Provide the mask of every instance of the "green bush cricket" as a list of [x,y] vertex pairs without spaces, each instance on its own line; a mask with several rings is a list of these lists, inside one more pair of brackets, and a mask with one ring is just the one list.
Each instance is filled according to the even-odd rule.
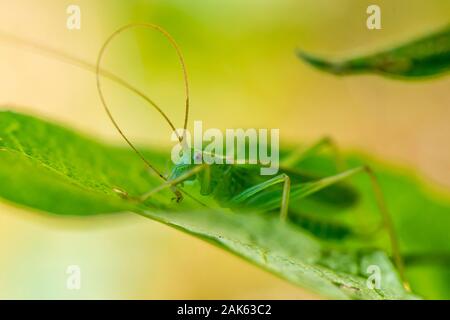
[[[178,45],[169,33],[157,25],[144,23],[137,23],[124,26],[113,33],[104,43],[97,58],[96,72],[97,78],[97,86],[102,103],[109,117],[120,134],[125,140],[158,176],[165,180],[162,185],[138,197],[138,201],[145,201],[158,192],[166,188],[171,188],[175,194],[177,201],[181,201],[182,197],[179,187],[182,183],[191,180],[196,180],[200,186],[200,193],[204,196],[213,196],[222,207],[267,211],[279,210],[280,220],[286,221],[289,210],[289,201],[306,197],[345,180],[358,173],[364,173],[368,175],[371,181],[376,201],[386,227],[389,233],[394,260],[406,288],[410,288],[404,276],[404,268],[392,222],[383,197],[380,186],[375,175],[369,166],[364,166],[342,171],[335,175],[308,182],[293,182],[293,180],[302,180],[304,176],[289,167],[291,165],[299,162],[304,158],[327,146],[335,150],[337,167],[342,167],[336,146],[330,138],[323,138],[306,150],[294,150],[281,161],[281,173],[273,178],[258,175],[259,165],[219,164],[192,164],[192,159],[183,158],[180,162],[175,164],[169,176],[165,177],[146,160],[123,133],[111,113],[106,103],[100,84],[100,67],[102,59],[108,45],[116,36],[129,29],[139,27],[155,30],[163,34],[169,41],[176,51],[182,68],[185,87],[185,103],[184,132],[187,128],[189,109],[189,83],[184,58]],[[174,131],[174,126],[160,108],[154,105],[154,106],[168,122]],[[195,156],[204,150],[192,150],[189,154]],[[272,190],[274,186],[282,186],[281,192]],[[185,136],[178,136],[181,142]]]
[[[280,174],[273,177],[263,176],[259,174],[260,165],[221,164],[201,165],[181,162],[174,165],[170,174],[166,177],[150,163],[138,150],[125,135],[115,121],[104,98],[100,83],[100,75],[118,83],[141,97],[160,113],[175,133],[176,128],[161,108],[143,93],[120,78],[100,68],[103,55],[109,43],[118,35],[126,30],[136,27],[141,27],[155,30],[163,34],[170,42],[176,50],[182,66],[185,84],[185,106],[184,131],[187,127],[189,110],[189,93],[188,78],[183,56],[177,44],[167,31],[153,24],[140,23],[127,25],[117,30],[106,40],[101,49],[95,66],[85,61],[68,56],[64,53],[13,37],[2,35],[2,37],[14,43],[48,54],[96,73],[97,77],[97,86],[103,106],[118,132],[145,163],[153,171],[163,180],[161,185],[139,196],[129,195],[121,189],[114,190],[121,196],[144,202],[151,199],[152,195],[164,189],[170,189],[174,192],[177,202],[182,201],[183,194],[193,198],[197,198],[183,190],[182,182],[195,181],[200,185],[200,195],[214,197],[222,207],[243,210],[251,210],[271,213],[277,211],[282,222],[290,222],[290,202],[297,201],[317,194],[325,189],[336,187],[345,180],[359,173],[366,173],[370,179],[377,205],[383,219],[383,223],[389,234],[393,258],[406,288],[409,287],[404,275],[404,268],[398,245],[396,234],[377,179],[371,168],[367,166],[363,166],[345,170],[334,142],[329,138],[323,138],[307,149],[295,149],[288,152],[281,158],[280,167]],[[304,159],[319,152],[322,148],[329,148],[335,152],[336,166],[340,171],[333,175],[314,179],[314,176],[298,170],[296,166]],[[195,155],[203,150],[194,150],[190,154]],[[184,136],[179,136],[179,142],[183,142]]]

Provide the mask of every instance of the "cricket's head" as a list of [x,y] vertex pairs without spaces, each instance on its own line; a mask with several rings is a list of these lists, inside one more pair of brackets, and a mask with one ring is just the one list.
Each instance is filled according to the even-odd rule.
[[[174,165],[168,178],[170,180],[176,179],[188,174],[194,167],[198,165],[198,155],[196,155],[195,149],[187,147],[185,144],[182,144],[182,147],[178,154],[178,160],[174,161]],[[187,179],[188,180],[195,180],[195,175]],[[172,156],[172,160],[176,160],[173,158]]]
[[[174,162],[175,164],[168,179],[169,180],[180,179],[183,181],[192,181],[197,180],[199,183],[201,188],[200,193],[203,195],[209,195],[222,180],[223,180],[224,174],[230,167],[230,165],[224,164],[218,164],[211,160],[212,154],[193,148],[183,148],[180,152],[178,161]],[[211,158],[206,159],[208,156]]]

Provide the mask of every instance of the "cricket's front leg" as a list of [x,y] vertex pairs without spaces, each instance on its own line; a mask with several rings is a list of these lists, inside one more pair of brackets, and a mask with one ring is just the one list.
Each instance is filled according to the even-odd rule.
[[182,175],[172,180],[168,180],[159,186],[147,192],[139,197],[139,201],[143,202],[150,198],[153,195],[165,189],[170,188],[174,191],[176,198],[177,202],[181,201],[182,197],[181,191],[175,186],[189,179],[193,176],[197,174],[201,171],[206,169],[207,165],[203,164],[196,166]]

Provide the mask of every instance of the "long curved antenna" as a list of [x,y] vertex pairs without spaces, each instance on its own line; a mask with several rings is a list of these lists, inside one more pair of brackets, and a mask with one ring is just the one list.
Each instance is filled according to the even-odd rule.
[[114,118],[106,102],[100,83],[100,68],[103,57],[106,50],[111,41],[120,34],[125,31],[132,28],[140,27],[155,30],[164,35],[175,49],[180,61],[182,67],[185,87],[185,93],[186,97],[185,102],[185,113],[183,137],[179,138],[180,142],[183,140],[187,127],[189,108],[189,89],[187,71],[182,53],[173,37],[166,31],[162,28],[154,24],[146,23],[133,23],[124,26],[118,29],[109,36],[102,46],[98,55],[96,65],[96,80],[98,92],[104,108],[111,121],[118,132],[127,143],[146,164],[151,169],[162,178],[165,179],[163,175],[152,165],[151,165],[141,153],[127,137],[123,132]]
[[[70,55],[62,51],[25,39],[0,31],[0,40],[8,42],[13,45],[23,47],[39,54],[50,57],[94,73],[96,72],[96,66],[87,61]],[[120,85],[141,97],[144,100],[150,104],[166,121],[170,127],[177,135],[180,141],[182,137],[179,137],[174,125],[168,117],[156,103],[142,92],[118,76],[104,69],[100,69],[99,73],[103,76]]]
[[[0,31],[0,39],[15,46],[22,47],[40,55],[49,57],[94,73],[97,71],[96,66],[85,60],[70,55],[62,51],[38,43],[31,40],[26,39]],[[101,75],[122,86],[139,96],[152,105],[164,118],[180,140],[181,140],[174,126],[168,117],[160,108],[160,107],[147,96],[139,90],[118,76],[106,70],[100,68],[98,71]],[[179,191],[204,207],[209,207],[185,191],[179,188]],[[185,127],[187,122],[185,117]],[[165,180],[168,180],[164,177],[161,177]]]

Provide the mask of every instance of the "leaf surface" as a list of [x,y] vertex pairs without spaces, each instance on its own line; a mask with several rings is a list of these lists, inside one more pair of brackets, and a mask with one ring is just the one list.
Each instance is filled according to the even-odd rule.
[[[160,179],[151,174],[136,155],[128,149],[104,144],[57,125],[27,115],[5,111],[0,114],[0,196],[10,202],[47,212],[63,215],[91,215],[130,211],[179,229],[233,253],[267,270],[296,284],[314,291],[327,297],[343,299],[402,299],[414,297],[404,291],[395,270],[385,252],[369,247],[346,247],[330,245],[312,236],[309,232],[290,223],[281,223],[276,215],[253,213],[238,213],[216,207],[208,209],[187,198],[180,204],[172,203],[170,192],[161,192],[145,205],[121,198],[114,189],[120,188],[132,195],[139,195],[160,184]],[[448,211],[448,203],[439,199],[433,199],[413,188],[407,196],[414,196],[410,202],[422,203],[436,218]],[[367,265],[373,263],[378,264],[384,273],[381,290],[374,290],[367,288]],[[157,166],[163,169],[166,162],[165,155],[157,151],[146,150],[145,155]],[[428,250],[429,246],[409,239],[406,231],[401,240],[411,248]],[[401,186],[393,174],[387,174],[386,179],[407,192],[411,187],[407,178]],[[188,191],[209,205],[211,199],[199,196],[194,186]],[[366,208],[369,213],[374,211],[372,206],[363,203],[355,207],[359,210]],[[320,162],[304,163],[313,171],[318,169]],[[447,236],[439,233],[432,238],[433,243],[440,241]],[[355,181],[363,190],[367,188],[367,181]],[[408,219],[403,210],[397,217]],[[412,209],[409,202],[406,211]],[[440,245],[445,249],[449,243]],[[394,204],[395,208],[405,204]]]

